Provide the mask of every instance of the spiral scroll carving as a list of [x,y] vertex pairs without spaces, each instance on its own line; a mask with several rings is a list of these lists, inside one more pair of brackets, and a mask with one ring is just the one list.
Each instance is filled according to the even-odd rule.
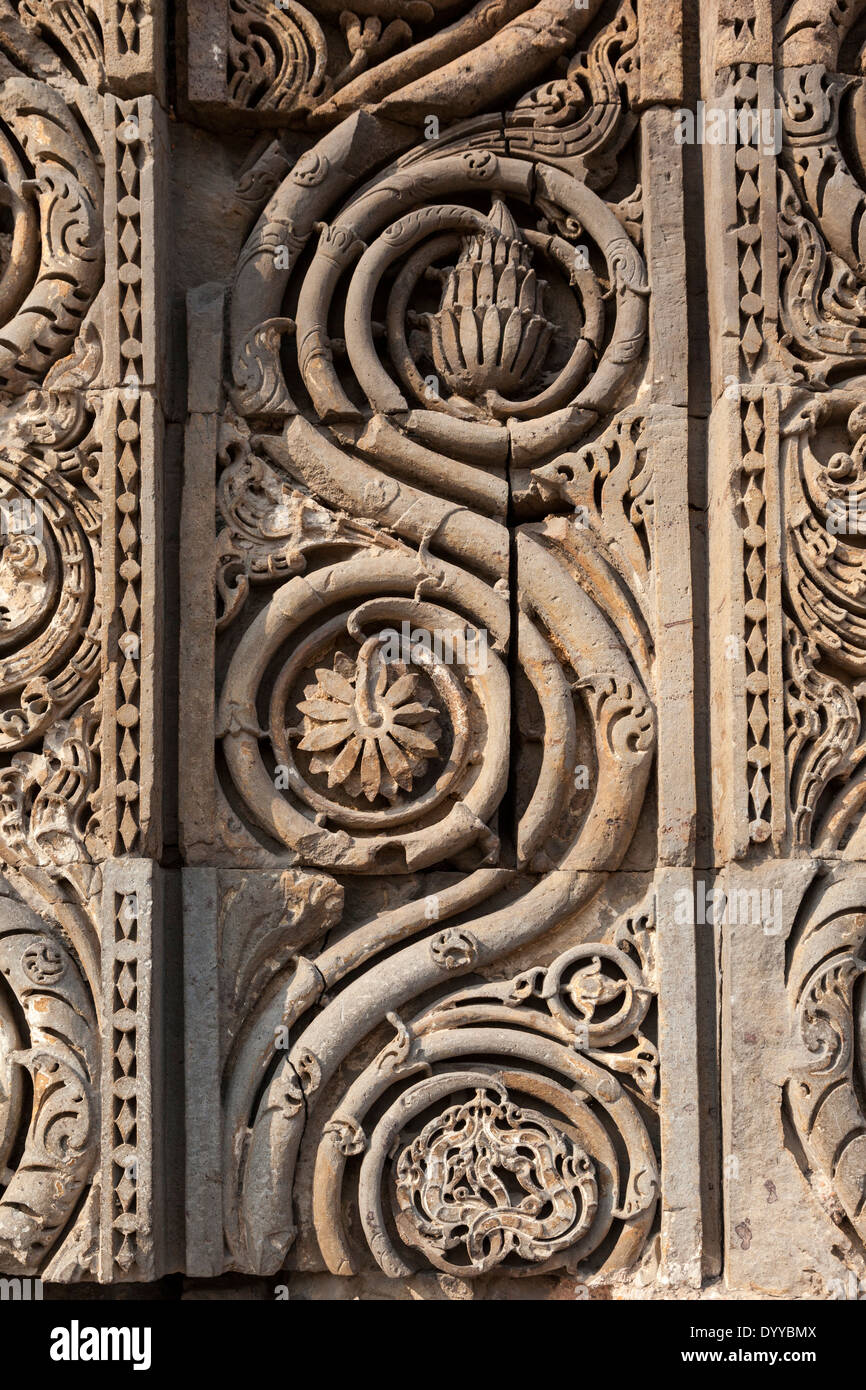
[[[373,1264],[397,1279],[425,1266],[465,1277],[590,1266],[606,1273],[638,1258],[654,1219],[659,1177],[651,1132],[659,1059],[643,1023],[654,1001],[649,925],[561,953],[552,964],[499,984],[500,962],[581,916],[627,851],[647,797],[656,742],[653,624],[654,479],[640,413],[629,405],[645,362],[649,288],[640,242],[640,190],[615,205],[603,197],[634,124],[626,110],[636,18],[626,2],[565,79],[531,93],[511,112],[458,125],[421,144],[355,115],[322,138],[285,173],[244,245],[232,292],[230,404],[221,417],[217,492],[220,665],[217,729],[222,823],[251,860],[356,883],[359,902],[382,881],[400,901],[369,916],[348,895],[328,939],[311,934],[304,959],[281,965],[242,1018],[225,1063],[225,1235],[237,1267],[272,1272],[294,1251],[342,1274]],[[381,1050],[346,1089],[342,1071],[383,1035]],[[609,119],[594,121],[587,98],[606,93]],[[267,1045],[276,1028],[289,1034],[284,1057]],[[414,1017],[411,1002],[432,994],[440,1002]]]

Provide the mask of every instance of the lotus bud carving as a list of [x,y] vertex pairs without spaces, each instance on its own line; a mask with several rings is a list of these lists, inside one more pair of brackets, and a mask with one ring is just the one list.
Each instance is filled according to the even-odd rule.
[[541,371],[555,327],[544,315],[543,301],[546,282],[539,279],[532,265],[531,249],[504,203],[497,199],[487,220],[492,229],[464,238],[457,262],[445,275],[439,311],[427,316],[435,369],[453,392],[468,398],[483,400],[488,393],[510,393],[528,388]]

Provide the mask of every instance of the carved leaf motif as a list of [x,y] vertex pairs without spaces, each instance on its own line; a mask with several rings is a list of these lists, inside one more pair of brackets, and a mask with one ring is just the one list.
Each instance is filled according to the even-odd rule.
[[18,10],[22,22],[36,34],[48,37],[64,49],[73,71],[79,72],[90,87],[99,88],[104,80],[104,52],[99,10],[98,6],[81,0],[21,0]]
[[864,929],[857,885],[846,885],[844,874],[832,874],[823,890],[807,903],[793,931],[795,944],[789,982],[792,1015],[800,1044],[800,1055],[786,1089],[793,1119],[813,1167],[831,1184],[840,1220],[846,1216],[861,1239],[864,1232],[864,1174],[866,1151],[862,1083],[863,1072],[862,1031],[857,1028],[857,999],[866,965],[863,958]]
[[259,110],[290,110],[301,109],[323,93],[327,52],[324,36],[314,14],[292,0],[283,0],[279,6],[266,0],[229,0],[230,24],[228,93],[241,106]]
[[98,717],[92,706],[85,706],[72,719],[55,724],[45,739],[42,754],[18,753],[9,767],[0,772],[0,841],[4,855],[13,863],[24,861],[59,870],[89,858],[88,822],[93,813],[93,802],[98,782],[98,763],[95,744]]
[[849,362],[853,364],[866,360],[866,288],[859,284],[853,272],[827,245],[812,221],[802,215],[792,184],[783,170],[779,172],[780,202],[779,220],[783,251],[781,278],[781,306],[784,335],[781,343],[797,361],[808,365],[798,371],[819,385],[835,365]]
[[[59,1239],[94,1165],[95,1087],[98,1075],[97,1032],[93,1004],[76,964],[58,937],[46,935],[39,918],[5,900],[1,910],[5,930],[0,942],[0,969],[4,983],[0,998],[0,1083],[5,1078],[10,1088],[0,1100],[0,1139],[9,1154],[9,1135],[24,1142],[12,1172],[0,1178],[0,1205],[0,1259],[3,1269],[25,1274],[38,1272],[45,1254]],[[3,1127],[23,1120],[20,1080],[11,1069],[29,1071],[31,1108],[25,1136]],[[11,991],[26,1025],[27,1035],[11,1030],[7,991]]]

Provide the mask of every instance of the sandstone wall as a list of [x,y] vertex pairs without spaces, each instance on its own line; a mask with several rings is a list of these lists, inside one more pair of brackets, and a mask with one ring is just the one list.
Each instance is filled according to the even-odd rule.
[[852,0],[545,0],[204,0],[0,0],[0,1272],[63,1285],[150,1285],[179,1272],[196,1288],[312,1298],[836,1298],[866,1277],[865,965],[866,961],[866,2]]

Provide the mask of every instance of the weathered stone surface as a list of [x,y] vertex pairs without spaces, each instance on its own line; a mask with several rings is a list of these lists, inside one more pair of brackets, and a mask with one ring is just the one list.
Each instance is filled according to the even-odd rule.
[[0,21],[0,1273],[68,1285],[150,1284],[181,1272],[190,1298],[835,1298],[865,1276],[862,982],[866,961],[866,629],[863,494],[866,381],[866,115],[860,2],[727,0],[698,8],[670,0],[368,0],[357,14],[334,0],[144,2],[8,0]]

